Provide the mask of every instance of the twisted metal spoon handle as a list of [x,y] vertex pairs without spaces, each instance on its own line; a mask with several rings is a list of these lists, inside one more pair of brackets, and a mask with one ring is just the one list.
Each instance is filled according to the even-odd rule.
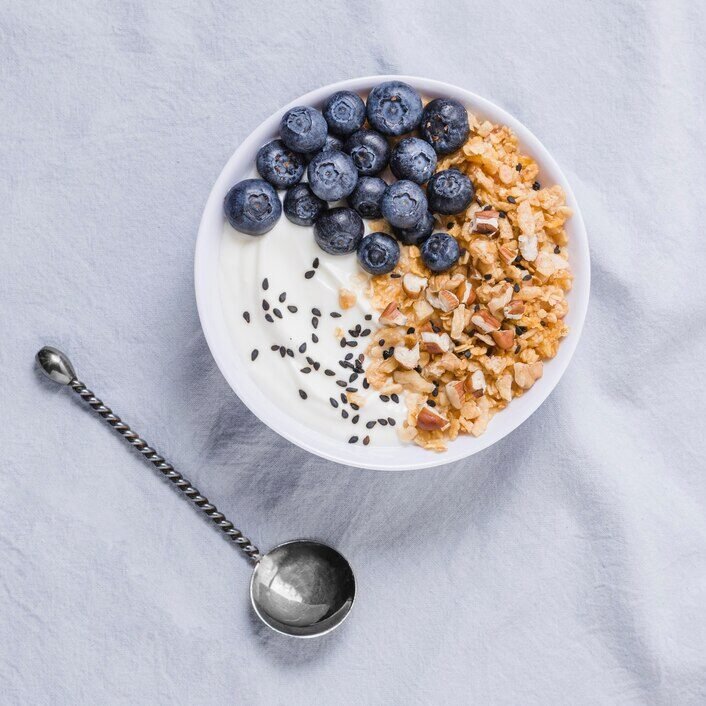
[[132,446],[193,503],[225,536],[239,547],[245,555],[257,563],[261,557],[258,548],[233,525],[223,514],[168,462],[162,456],[115,414],[76,377],[72,364],[66,355],[53,347],[44,347],[36,354],[37,362],[44,373],[55,382],[69,386],[76,394],[102,418],[128,443]]

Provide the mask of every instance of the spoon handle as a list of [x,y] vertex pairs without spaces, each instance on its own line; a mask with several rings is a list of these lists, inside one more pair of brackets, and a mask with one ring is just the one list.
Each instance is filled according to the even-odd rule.
[[233,525],[223,514],[168,462],[97,397],[76,377],[72,364],[66,355],[52,347],[44,347],[37,354],[36,358],[43,372],[53,381],[69,386],[77,395],[115,430],[126,442],[132,446],[166,478],[230,540],[236,544],[249,558],[256,562],[260,560],[261,556],[258,548]]

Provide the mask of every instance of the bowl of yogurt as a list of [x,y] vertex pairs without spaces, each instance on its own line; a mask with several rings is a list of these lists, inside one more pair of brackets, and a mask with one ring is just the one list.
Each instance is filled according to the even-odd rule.
[[[378,470],[402,470],[437,466],[470,456],[503,438],[532,414],[553,389],[568,365],[579,338],[588,302],[590,270],[586,233],[573,193],[560,168],[535,136],[516,119],[488,101],[461,88],[433,80],[406,76],[374,76],[343,81],[302,95],[266,119],[238,147],[221,172],[209,195],[199,229],[195,255],[195,290],[200,321],[213,358],[234,392],[262,422],[291,442],[312,453],[340,464]],[[439,97],[451,97],[483,119],[509,126],[540,167],[542,178],[561,187],[574,214],[566,226],[574,286],[567,295],[569,332],[554,357],[544,365],[542,379],[494,416],[482,436],[461,435],[439,454],[399,438],[409,412],[404,394],[380,394],[366,383],[367,351],[379,326],[380,311],[370,299],[370,277],[360,266],[355,255],[330,256],[317,245],[312,228],[299,226],[282,216],[267,234],[255,237],[235,231],[224,215],[224,198],[235,183],[258,176],[255,166],[258,149],[278,136],[281,118],[292,106],[320,106],[335,91],[350,90],[364,98],[378,83],[393,80],[406,82],[427,100]]]

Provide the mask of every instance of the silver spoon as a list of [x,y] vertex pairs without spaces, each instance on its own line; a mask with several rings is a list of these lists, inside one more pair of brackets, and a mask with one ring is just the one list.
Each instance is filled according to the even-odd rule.
[[42,371],[54,382],[68,386],[125,440],[134,447],[169,480],[229,539],[236,544],[255,565],[250,583],[250,598],[255,613],[268,626],[279,633],[299,637],[315,637],[329,632],[342,623],[350,611],[355,597],[355,579],[350,565],[342,555],[327,545],[311,540],[297,539],[279,545],[263,555],[242,533],[163,458],[118,417],[79,380],[68,357],[58,349],[46,346],[37,353],[36,359]]

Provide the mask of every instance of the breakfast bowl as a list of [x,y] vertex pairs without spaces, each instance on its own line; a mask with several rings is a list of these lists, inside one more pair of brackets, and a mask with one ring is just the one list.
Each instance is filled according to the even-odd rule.
[[[264,423],[287,440],[316,455],[341,464],[376,470],[405,470],[433,467],[466,458],[505,437],[536,411],[558,383],[577,347],[587,310],[590,285],[590,264],[587,237],[581,214],[568,181],[545,147],[524,125],[493,103],[464,89],[438,81],[408,76],[374,76],[347,80],[311,91],[272,114],[243,141],[224,167],[210,193],[200,223],[195,254],[195,286],[198,311],[205,337],[218,368],[239,398]],[[556,185],[563,191],[562,209],[573,214],[561,226],[566,239],[555,250],[558,261],[570,263],[571,285],[565,287],[565,308],[558,317],[550,310],[546,321],[563,327],[562,341],[525,386],[517,371],[525,375],[538,355],[532,350],[518,360],[512,387],[519,392],[476,433],[463,433],[443,445],[420,445],[396,434],[409,424],[405,404],[398,394],[381,394],[363,407],[350,401],[358,396],[366,347],[374,347],[381,311],[365,299],[371,285],[357,265],[355,253],[336,258],[316,246],[313,228],[296,226],[282,217],[272,231],[259,236],[236,234],[224,215],[224,200],[235,184],[258,176],[254,166],[261,147],[278,137],[283,116],[295,106],[311,106],[319,110],[336,91],[351,91],[365,99],[376,86],[387,81],[400,81],[413,87],[425,101],[446,97],[462,104],[480,125],[505,125],[516,135],[520,153],[529,155],[542,183]],[[487,207],[462,226],[480,234],[492,219],[497,232],[498,212]],[[485,384],[469,374],[466,389],[459,380],[456,385],[472,406],[484,396]],[[505,348],[480,322],[476,326],[477,344]],[[521,327],[505,326],[506,332],[519,356]],[[508,276],[508,298],[521,291],[530,274],[513,284]],[[430,396],[426,416],[444,416]],[[323,225],[315,234],[319,247],[327,247]],[[356,304],[347,312],[343,292]],[[470,350],[473,344],[459,345],[456,338],[456,350]],[[471,306],[470,298],[467,318],[476,321]],[[477,273],[479,285],[483,286],[482,268]],[[435,337],[429,322],[427,337]],[[412,326],[406,333],[419,335]],[[394,355],[391,347],[384,358]]]

